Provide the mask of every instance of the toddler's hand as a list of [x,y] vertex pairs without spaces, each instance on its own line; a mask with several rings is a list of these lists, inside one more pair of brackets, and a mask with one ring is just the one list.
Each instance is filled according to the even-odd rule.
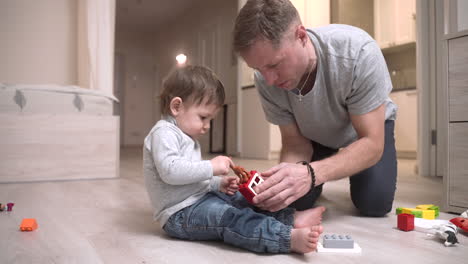
[[218,156],[210,160],[213,168],[213,175],[226,175],[228,174],[230,169],[230,165],[233,165],[233,163],[231,159],[229,157],[225,156]]
[[220,191],[229,195],[233,195],[234,193],[238,191],[239,187],[238,182],[239,184],[239,178],[236,176],[225,176],[227,177],[222,177],[220,185]]

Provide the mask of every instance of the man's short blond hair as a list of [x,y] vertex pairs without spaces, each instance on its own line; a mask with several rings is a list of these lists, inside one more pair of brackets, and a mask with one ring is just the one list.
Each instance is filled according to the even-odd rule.
[[246,4],[242,7],[236,19],[233,35],[233,45],[235,52],[239,53],[246,50],[252,46],[256,40],[261,39],[269,40],[275,47],[279,46],[282,39],[285,34],[294,22],[301,23],[299,15],[296,9],[289,0],[248,0]]

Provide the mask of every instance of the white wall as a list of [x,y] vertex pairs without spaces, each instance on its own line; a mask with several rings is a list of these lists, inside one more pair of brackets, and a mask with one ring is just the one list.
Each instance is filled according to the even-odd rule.
[[122,63],[119,66],[124,76],[118,79],[123,81],[121,96],[121,108],[122,144],[125,146],[138,146],[142,145],[144,138],[155,123],[160,114],[156,99],[154,94],[157,90],[156,82],[157,74],[157,62],[154,56],[154,48],[155,39],[152,34],[125,32],[117,32],[116,37],[116,44],[115,51],[122,58],[116,63]]
[[241,132],[243,136],[242,139],[242,146],[241,157],[245,158],[262,159],[268,159],[270,155],[270,142],[271,144],[270,124],[265,121],[265,118],[256,88],[251,88],[242,90],[242,105],[245,106],[241,108],[242,124],[242,128]]
[[39,1],[31,0],[0,0],[0,82],[32,84],[52,84],[68,85],[77,83],[77,4],[75,0],[43,0]]
[[468,30],[468,15],[467,17],[468,9],[468,1],[464,0],[458,1],[457,2],[457,23],[458,31]]
[[[155,54],[155,58],[161,70],[161,76],[166,76],[175,65],[175,56],[180,53],[186,54],[188,58],[188,63],[197,64],[202,64],[202,54],[212,52],[212,54],[207,54],[210,61],[208,64],[218,75],[226,88],[226,103],[228,106],[227,143],[226,150],[229,155],[235,155],[237,152],[237,95],[236,86],[237,78],[236,61],[231,48],[232,31],[237,10],[237,1],[233,0],[226,1],[209,0],[205,1],[199,1],[195,7],[191,8],[188,12],[165,25],[155,34],[156,38],[156,43],[154,47]],[[200,140],[204,152],[208,151],[209,138],[206,136]],[[200,43],[205,40],[206,48],[204,52]],[[213,40],[216,44],[211,46]]]

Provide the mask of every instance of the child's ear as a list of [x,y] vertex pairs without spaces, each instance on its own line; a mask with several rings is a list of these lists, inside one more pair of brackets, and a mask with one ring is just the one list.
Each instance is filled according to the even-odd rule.
[[171,113],[174,117],[178,116],[178,115],[183,107],[182,103],[183,103],[181,98],[179,97],[175,97],[171,100],[170,105],[170,109]]

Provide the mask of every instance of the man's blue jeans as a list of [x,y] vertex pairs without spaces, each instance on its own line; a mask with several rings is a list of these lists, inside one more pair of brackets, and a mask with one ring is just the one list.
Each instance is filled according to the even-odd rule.
[[238,192],[234,196],[229,196],[223,193],[217,192],[209,192],[201,199],[194,204],[179,211],[170,217],[164,226],[166,233],[173,237],[189,240],[221,240],[228,244],[256,252],[281,253],[285,253],[290,252],[290,240],[292,225],[293,227],[295,209],[291,208],[287,208],[274,213],[263,211],[259,211],[247,202],[243,196]]
[[[350,177],[350,188],[351,198],[355,206],[361,214],[367,216],[380,217],[385,215],[391,211],[396,189],[397,171],[397,164],[394,134],[394,120],[387,120],[385,123],[385,137],[384,150],[381,159],[375,165],[356,174]],[[304,210],[313,207],[315,202],[321,194],[323,185],[320,185],[290,205],[299,210]],[[312,141],[313,149],[313,156],[311,160],[315,161],[323,159],[335,154],[338,150],[329,148],[318,143]]]

